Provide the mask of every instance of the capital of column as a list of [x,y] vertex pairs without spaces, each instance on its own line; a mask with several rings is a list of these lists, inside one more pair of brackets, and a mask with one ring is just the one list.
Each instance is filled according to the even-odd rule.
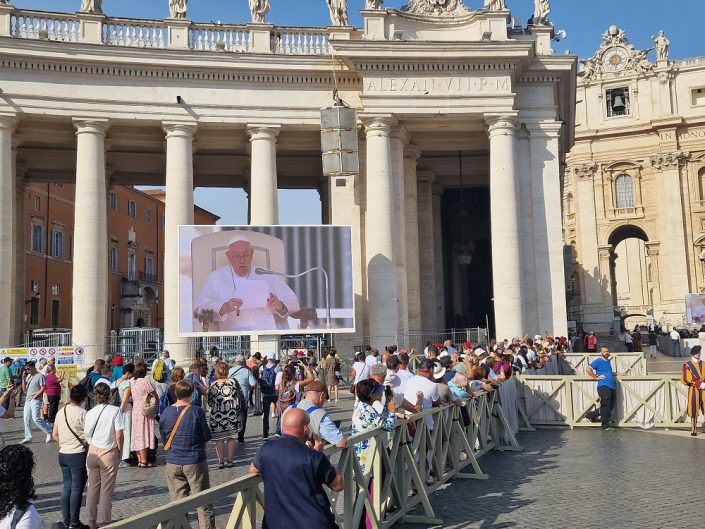
[[536,137],[557,138],[560,134],[563,124],[561,121],[538,121],[536,122],[526,122],[525,125],[531,136],[532,137]]
[[488,128],[489,136],[501,135],[516,134],[518,129],[518,121],[516,116],[508,114],[501,114],[499,115],[485,115],[484,118]]
[[363,125],[365,128],[365,132],[367,137],[381,136],[388,137],[391,135],[392,126],[396,125],[397,121],[393,116],[377,116],[366,119],[363,118]]
[[415,162],[420,158],[421,154],[421,149],[417,145],[413,144],[409,144],[404,147],[404,160],[411,160]]
[[192,139],[197,129],[197,124],[193,123],[177,122],[163,122],[162,127],[166,135],[166,138],[179,137]]
[[73,123],[76,130],[76,135],[87,133],[90,134],[95,134],[105,136],[109,128],[110,124],[109,119],[95,118],[73,118]]
[[266,140],[276,142],[281,129],[281,125],[257,124],[253,124],[251,125],[247,125],[247,132],[250,138],[250,141],[261,140]]
[[646,250],[649,257],[656,257],[659,255],[660,251],[660,242],[649,242],[645,243]]
[[437,183],[433,183],[432,186],[432,194],[435,196],[441,196],[444,190],[444,186],[441,184]]
[[684,151],[674,151],[676,152],[659,154],[650,158],[651,165],[655,170],[659,171],[675,169],[684,165],[689,160],[691,156],[690,152]]
[[430,170],[417,170],[417,181],[425,183],[432,184],[435,182],[435,177],[434,173]]
[[17,124],[17,120],[16,115],[12,114],[0,114],[0,130],[3,131],[13,132],[15,129]]
[[403,145],[408,145],[410,139],[410,135],[407,130],[403,125],[396,125],[391,128],[390,134],[393,139],[397,139],[401,141]]

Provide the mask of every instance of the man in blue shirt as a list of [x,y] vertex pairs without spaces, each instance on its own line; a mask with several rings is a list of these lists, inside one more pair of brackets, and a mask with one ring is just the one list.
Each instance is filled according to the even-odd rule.
[[244,402],[245,408],[242,414],[243,418],[243,424],[238,436],[238,442],[244,443],[245,431],[247,422],[248,410],[248,406],[251,392],[257,384],[257,381],[253,375],[251,370],[246,367],[245,362],[245,357],[242,355],[237,355],[235,359],[235,365],[229,371],[229,378],[236,380],[239,384],[244,396]]
[[[611,421],[612,409],[616,393],[616,384],[615,375],[612,370],[612,366],[610,360],[610,350],[605,346],[600,347],[600,356],[591,362],[586,370],[588,375],[592,378],[597,381],[597,390],[600,400],[600,406],[599,410],[594,410],[587,413],[586,418],[592,422],[596,422],[600,418],[603,430],[608,430],[612,429],[613,425]],[[623,376],[623,373],[617,373],[617,376]]]
[[[191,381],[181,380],[174,385],[175,393],[178,400],[161,414],[159,424],[162,438],[167,452],[165,473],[171,500],[175,501],[210,488],[206,449],[206,445],[212,438],[203,408],[189,404],[195,387]],[[206,505],[198,508],[199,529],[215,529],[215,517],[213,505]]]
[[337,493],[344,489],[343,476],[338,473],[324,454],[310,449],[305,444],[308,434],[309,417],[302,409],[294,409],[287,412],[282,419],[282,434],[281,439],[264,443],[256,454],[253,462],[250,466],[250,474],[262,475],[265,492],[265,513],[262,525],[262,529],[337,529],[337,525],[327,496],[323,488],[324,484]]

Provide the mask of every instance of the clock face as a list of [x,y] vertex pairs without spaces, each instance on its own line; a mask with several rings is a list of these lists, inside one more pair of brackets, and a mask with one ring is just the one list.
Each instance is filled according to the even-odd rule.
[[602,60],[605,70],[614,72],[623,70],[626,66],[629,60],[629,56],[626,50],[620,47],[616,47],[608,50],[603,56],[603,60]]

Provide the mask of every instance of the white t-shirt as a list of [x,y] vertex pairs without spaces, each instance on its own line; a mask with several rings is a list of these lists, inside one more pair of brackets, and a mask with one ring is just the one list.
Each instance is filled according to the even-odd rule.
[[[17,524],[15,529],[39,529],[42,522],[41,518],[34,505],[32,503]],[[13,509],[9,514],[0,521],[0,529],[10,529],[15,509]]]
[[671,331],[670,336],[671,340],[680,340],[680,335],[675,329]]
[[[413,404],[417,403],[417,392],[422,392],[424,396],[423,399],[422,412],[429,409],[433,406],[433,402],[440,401],[440,394],[436,383],[426,378],[419,375],[415,375],[405,383],[404,397],[407,401]],[[428,423],[429,429],[433,430],[434,426],[433,419],[429,417]]]
[[532,349],[530,347],[527,351],[527,360],[530,362],[534,362],[534,363],[538,361],[538,357],[536,352]]
[[355,381],[354,379],[354,384],[357,384],[359,381],[364,380],[369,378],[369,366],[364,362],[355,362],[352,367],[356,374]]
[[117,447],[115,436],[115,431],[120,431],[124,429],[124,422],[119,408],[115,406],[106,404],[94,407],[86,414],[85,421],[85,435],[91,445],[104,449],[112,449]]
[[413,373],[405,369],[399,369],[396,374],[399,380],[399,387],[395,388],[395,392],[399,391],[399,393],[403,394],[405,390],[407,382],[414,377]]
[[369,366],[375,365],[376,364],[380,362],[379,357],[371,355],[366,356],[365,361],[365,363]]

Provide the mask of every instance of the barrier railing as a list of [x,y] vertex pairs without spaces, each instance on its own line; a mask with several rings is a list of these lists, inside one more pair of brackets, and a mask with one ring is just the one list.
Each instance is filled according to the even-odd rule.
[[[518,377],[518,400],[519,412],[525,423],[535,426],[560,426],[579,427],[600,426],[586,419],[586,413],[599,406],[595,380],[586,376],[534,375],[523,375]],[[687,388],[679,382],[679,376],[665,375],[640,375],[634,376],[618,377],[617,389],[613,415],[618,426],[624,427],[643,428],[659,427],[668,428],[689,428],[686,412],[687,408]]]
[[78,42],[80,33],[79,30],[79,23],[74,15],[61,13],[45,13],[34,11],[29,11],[23,12],[19,11],[12,14],[10,18],[10,34],[14,37],[26,39],[40,39],[53,41],[72,42]]
[[240,53],[249,51],[249,41],[250,39],[249,30],[246,26],[234,25],[222,25],[214,26],[211,24],[197,24],[193,24],[189,30],[189,48],[201,51],[223,51]]
[[[401,420],[392,433],[376,429],[351,437],[347,448],[327,447],[325,452],[343,475],[345,487],[340,493],[328,491],[333,512],[341,529],[358,529],[367,515],[376,529],[386,529],[398,522],[432,524],[443,524],[435,515],[429,495],[453,479],[488,479],[488,475],[482,471],[477,459],[491,450],[522,450],[508,425],[495,392],[461,402],[468,413],[461,413],[461,406],[453,406],[428,410],[413,417],[416,428],[416,435],[411,438],[406,420]],[[225,528],[255,529],[263,513],[264,503],[260,477],[247,476],[107,526],[111,529],[133,529],[190,527],[187,514],[206,504],[232,505]],[[370,447],[364,472],[355,453],[354,444],[369,440]],[[409,514],[420,504],[422,514]],[[434,483],[427,482],[426,475],[434,475]]]
[[279,54],[306,55],[312,55],[329,54],[329,48],[328,35],[326,29],[314,28],[283,28],[274,30],[273,37],[274,43],[272,52]]
[[168,38],[167,33],[168,29],[164,22],[145,20],[138,20],[111,18],[104,21],[102,27],[103,43],[112,46],[146,48],[163,48],[167,47]]

